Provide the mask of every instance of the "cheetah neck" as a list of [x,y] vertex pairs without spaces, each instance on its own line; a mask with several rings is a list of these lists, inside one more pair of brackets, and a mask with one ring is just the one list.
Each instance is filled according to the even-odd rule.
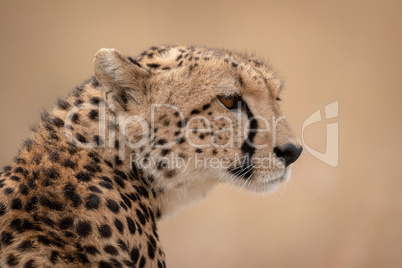
[[[104,191],[103,187],[126,191],[127,187],[122,187],[129,182],[137,191],[139,189],[141,201],[146,203],[152,208],[156,221],[173,214],[193,201],[199,200],[207,196],[217,183],[213,176],[192,170],[176,176],[173,182],[168,184],[160,183],[170,179],[160,177],[153,177],[149,172],[140,169],[132,163],[131,158],[133,154],[144,157],[143,148],[136,150],[122,150],[122,145],[118,138],[118,134],[114,134],[110,131],[114,126],[109,119],[104,125],[99,123],[103,115],[99,112],[105,100],[104,93],[95,80],[91,80],[77,89],[64,99],[58,101],[57,105],[52,112],[43,114],[41,122],[33,130],[32,136],[24,145],[14,163],[14,168],[21,162],[29,162],[34,164],[26,172],[38,177],[44,183],[57,189],[57,181],[68,180],[70,179],[79,183],[93,183]],[[190,176],[194,178],[190,183],[183,183]],[[103,135],[99,132],[107,126],[108,130]],[[111,180],[103,180],[98,178],[108,178]]]

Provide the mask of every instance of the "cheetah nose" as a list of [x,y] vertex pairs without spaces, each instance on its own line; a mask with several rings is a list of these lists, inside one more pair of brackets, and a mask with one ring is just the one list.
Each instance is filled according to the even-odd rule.
[[293,144],[286,144],[280,148],[275,146],[274,151],[275,155],[283,161],[286,167],[293,163],[298,159],[302,152],[303,148],[302,146],[296,146]]

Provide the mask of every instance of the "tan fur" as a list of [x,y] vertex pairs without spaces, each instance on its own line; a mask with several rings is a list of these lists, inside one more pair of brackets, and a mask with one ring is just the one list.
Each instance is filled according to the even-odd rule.
[[[288,144],[301,146],[285,120],[277,120],[281,115],[277,99],[281,85],[271,69],[249,57],[224,50],[215,50],[202,47],[163,46],[149,49],[136,58],[127,58],[115,49],[101,49],[94,58],[94,77],[72,92],[49,114],[45,114],[11,165],[6,167],[0,178],[0,267],[14,266],[39,267],[165,267],[164,253],[158,239],[156,223],[162,218],[173,213],[186,204],[205,197],[219,182],[227,182],[257,192],[270,192],[289,178],[291,166],[277,165],[263,168],[255,166],[247,177],[229,173],[229,168],[197,164],[196,160],[227,160],[231,169],[237,165],[236,155],[245,155],[244,145],[251,132],[251,114],[255,117],[259,129],[269,128],[271,132],[258,132],[253,137],[253,144],[266,144],[265,148],[253,150],[252,159],[271,157],[281,163],[272,151]],[[246,105],[239,111],[229,110],[220,103],[218,96],[240,95]],[[134,158],[142,161],[148,159],[149,165],[145,166],[129,163]],[[173,163],[173,156],[187,166],[162,166]],[[154,104],[168,104],[177,108],[161,106],[152,112]],[[221,146],[232,139],[234,146]],[[117,220],[121,222],[123,230],[119,230]],[[110,206],[112,199],[118,206]],[[271,124],[264,127],[266,119]],[[270,134],[276,128],[275,137]]]

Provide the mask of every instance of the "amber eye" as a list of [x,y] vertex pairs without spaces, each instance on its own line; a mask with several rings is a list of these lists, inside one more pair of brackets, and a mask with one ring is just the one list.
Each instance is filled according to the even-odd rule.
[[237,96],[228,97],[218,96],[218,98],[223,105],[227,108],[229,109],[233,109],[237,108],[239,100],[239,97]]

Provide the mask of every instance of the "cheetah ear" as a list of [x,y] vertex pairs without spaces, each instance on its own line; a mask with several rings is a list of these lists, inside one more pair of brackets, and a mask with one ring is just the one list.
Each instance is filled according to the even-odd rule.
[[96,53],[94,60],[94,72],[96,78],[105,89],[107,93],[108,99],[111,97],[121,105],[126,110],[128,102],[131,100],[139,105],[144,102],[146,93],[145,90],[145,85],[147,80],[151,74],[140,66],[135,60],[131,61],[120,52],[115,49],[103,48]]

